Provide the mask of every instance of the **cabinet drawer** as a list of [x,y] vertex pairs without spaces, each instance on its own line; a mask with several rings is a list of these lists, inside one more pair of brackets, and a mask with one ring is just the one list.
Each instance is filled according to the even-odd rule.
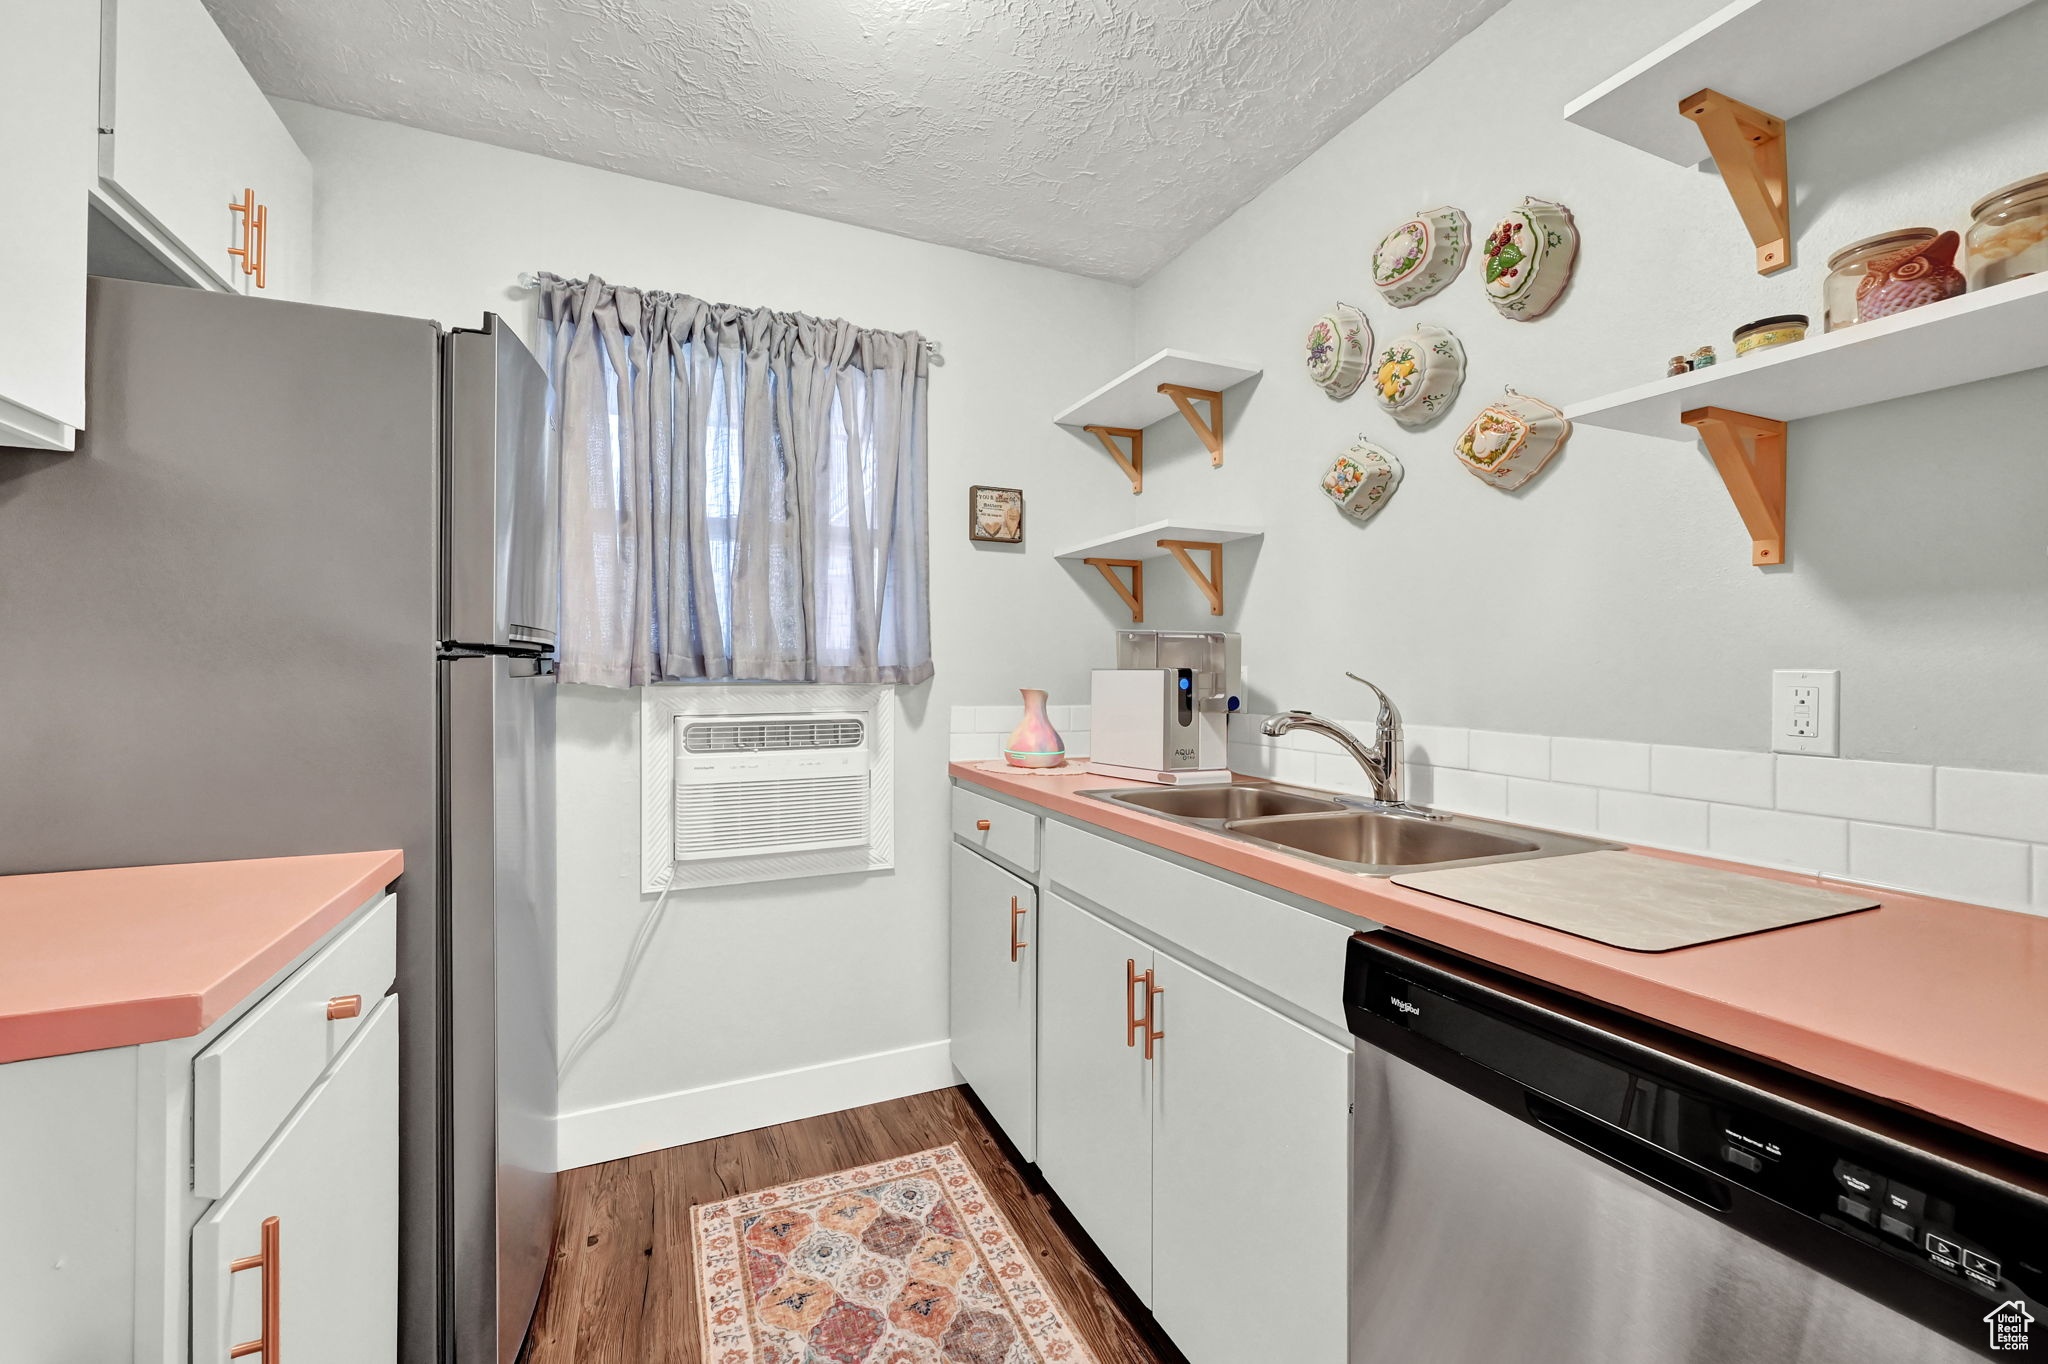
[[[395,978],[396,897],[386,893],[194,1059],[194,1193],[215,1198],[227,1190],[372,1011]],[[352,1017],[329,1019],[329,1001],[359,995],[360,1007]]]
[[955,787],[952,796],[952,827],[955,837],[967,845],[1021,870],[1031,872],[1037,870],[1040,818],[965,788]]

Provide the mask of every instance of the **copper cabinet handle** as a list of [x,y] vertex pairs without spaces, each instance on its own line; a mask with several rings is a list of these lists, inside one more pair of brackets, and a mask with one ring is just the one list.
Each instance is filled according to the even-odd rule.
[[986,832],[990,830],[991,825],[989,819],[981,819],[976,821],[975,827],[977,831]]
[[326,1016],[330,1021],[354,1018],[360,1015],[362,1000],[359,993],[332,997],[327,1001]]
[[263,289],[267,287],[267,205],[259,205],[256,210],[254,223],[256,256],[254,270],[256,288]]
[[1019,903],[1019,897],[1013,896],[1010,911],[1010,960],[1013,964],[1018,961],[1021,949],[1030,945],[1027,941],[1020,941],[1017,935],[1018,920],[1029,911]]
[[256,273],[255,259],[258,255],[254,237],[257,208],[252,188],[245,188],[241,201],[229,201],[230,212],[240,217],[241,246],[227,248],[227,254],[240,258],[242,272],[246,275]]
[[1144,1057],[1148,1062],[1154,1059],[1154,1044],[1165,1037],[1163,1028],[1155,1029],[1157,1000],[1164,992],[1164,988],[1155,984],[1152,970],[1148,969],[1142,976],[1147,992],[1144,1022]]
[[273,1215],[262,1222],[259,1254],[232,1260],[229,1272],[237,1273],[250,1269],[261,1269],[262,1275],[260,1333],[257,1339],[233,1345],[228,1353],[231,1360],[260,1353],[264,1364],[279,1364],[281,1301],[280,1219]]
[[[1132,1047],[1136,1045],[1139,1032],[1143,1025],[1136,1012],[1136,991],[1141,978],[1133,959],[1127,959],[1127,979],[1126,994],[1127,1016],[1127,1047]],[[1145,975],[1149,982],[1149,970]]]

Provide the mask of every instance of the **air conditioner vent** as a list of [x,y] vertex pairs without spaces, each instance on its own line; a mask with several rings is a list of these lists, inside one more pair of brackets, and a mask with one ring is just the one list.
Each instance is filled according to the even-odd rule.
[[865,724],[858,718],[831,719],[759,719],[753,720],[709,719],[684,722],[684,751],[695,754],[832,749],[856,747],[864,743]]

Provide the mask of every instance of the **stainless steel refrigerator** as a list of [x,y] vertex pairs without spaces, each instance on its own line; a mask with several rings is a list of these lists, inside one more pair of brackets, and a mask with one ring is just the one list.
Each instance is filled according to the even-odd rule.
[[554,1200],[553,777],[554,477],[544,440],[546,391],[541,367],[497,317],[451,333],[427,321],[95,278],[89,291],[87,424],[74,454],[0,452],[0,873],[402,848],[398,987],[406,998],[401,1067],[401,1359],[508,1361],[518,1352],[549,1255]]

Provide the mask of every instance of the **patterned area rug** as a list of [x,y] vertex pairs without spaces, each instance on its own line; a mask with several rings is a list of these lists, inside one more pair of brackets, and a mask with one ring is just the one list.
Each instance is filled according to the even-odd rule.
[[1096,1364],[958,1149],[952,1146],[741,1196],[697,1209],[695,1247],[707,1364]]

